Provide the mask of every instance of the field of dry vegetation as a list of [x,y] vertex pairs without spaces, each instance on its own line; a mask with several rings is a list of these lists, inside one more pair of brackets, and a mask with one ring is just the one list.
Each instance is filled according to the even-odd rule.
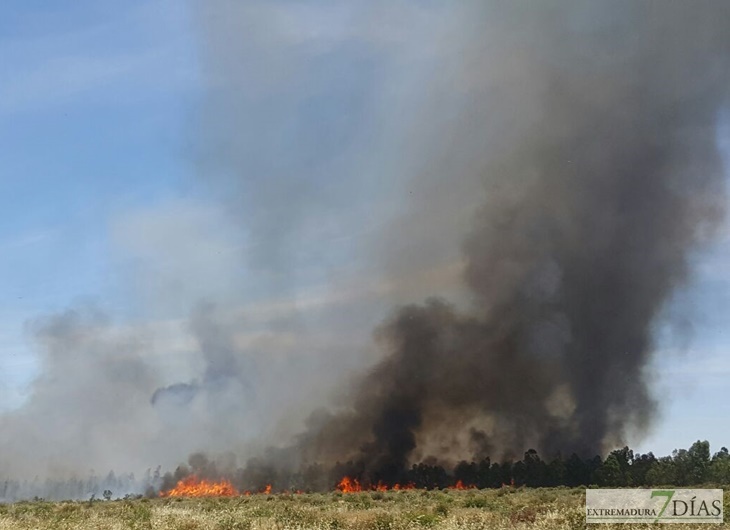
[[[150,499],[83,502],[20,502],[0,506],[0,529],[100,529],[161,530],[348,529],[358,530],[419,529],[507,529],[518,528],[571,529],[584,528],[584,489],[552,488],[525,489],[503,488],[498,490],[442,491],[404,491],[286,495],[253,495],[249,497],[194,499]],[[704,525],[675,525],[671,529],[700,528]],[[623,530],[647,525],[610,525]],[[730,510],[727,494],[725,500],[725,514]],[[728,523],[711,528],[730,528]]]

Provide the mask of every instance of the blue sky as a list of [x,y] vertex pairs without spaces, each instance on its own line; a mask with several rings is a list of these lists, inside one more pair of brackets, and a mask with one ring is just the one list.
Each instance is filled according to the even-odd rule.
[[[27,337],[25,322],[87,300],[94,300],[118,322],[132,322],[152,314],[157,319],[178,319],[195,298],[212,294],[226,297],[228,278],[242,276],[238,259],[242,249],[227,231],[225,213],[213,206],[209,192],[197,175],[205,165],[194,142],[204,88],[190,6],[186,2],[130,0],[124,3],[86,0],[71,3],[13,0],[3,3],[0,28],[0,294],[0,409],[20,407],[38,367],[35,346]],[[730,230],[724,226],[713,249],[696,257],[698,274],[692,284],[676,297],[675,308],[691,308],[693,330],[685,351],[679,351],[676,341],[660,340],[659,348],[674,351],[649,368],[663,402],[660,420],[648,438],[636,445],[639,450],[666,454],[676,447],[687,447],[697,438],[710,440],[714,449],[730,444],[730,401],[727,396],[730,307]],[[357,124],[369,119],[369,88],[379,86],[379,54],[358,46],[324,52],[312,75],[314,84],[335,65],[333,90],[302,102],[273,91],[243,130],[253,138],[260,134],[256,121],[270,118],[275,107],[295,106],[297,121],[278,113],[279,142],[255,142],[244,152],[258,172],[321,169],[324,160],[359,140],[378,146],[386,139],[356,137]],[[299,255],[306,271],[296,284],[306,292],[293,294],[317,304],[320,286],[347,269],[347,259],[356,252],[359,231],[369,231],[351,219],[342,226],[325,217],[332,243],[324,256]],[[352,15],[346,8],[309,19],[305,8],[295,37],[304,39],[308,31],[336,41],[336,24]],[[322,186],[336,200],[340,193],[376,194],[388,191],[387,175],[374,187],[361,175],[353,175],[349,190],[338,187],[336,158]],[[201,249],[197,254],[225,256],[210,263],[202,258],[188,267],[175,257],[196,255],[186,244]],[[269,292],[254,280],[241,286],[259,303]],[[169,241],[169,233],[183,224],[193,243]],[[297,150],[283,162],[271,159],[278,149],[297,145]],[[730,153],[730,132],[721,128],[717,135],[726,153]],[[317,135],[307,134],[311,123],[324,124]],[[215,278],[210,285],[200,285],[199,277]],[[304,191],[302,197],[317,202]]]
[[119,4],[95,1],[67,3],[21,1],[5,3],[0,21],[0,225],[0,291],[4,293],[2,306],[3,382],[11,387],[27,378],[33,364],[23,333],[23,321],[40,314],[61,310],[80,298],[100,298],[118,314],[125,315],[127,301],[110,260],[109,224],[116,213],[145,206],[182,193],[191,171],[187,150],[187,124],[198,90],[195,50],[185,4],[170,2],[125,2],[122,9]]

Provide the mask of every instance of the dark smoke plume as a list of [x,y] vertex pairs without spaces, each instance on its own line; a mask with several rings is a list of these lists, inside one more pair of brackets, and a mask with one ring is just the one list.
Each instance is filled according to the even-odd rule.
[[[725,185],[717,138],[718,122],[727,123],[730,86],[730,3],[719,0],[485,1],[436,2],[371,0],[332,3],[261,0],[208,0],[193,3],[191,20],[199,34],[202,96],[191,143],[205,192],[109,218],[116,273],[129,282],[114,288],[130,293],[130,319],[86,307],[39,319],[27,327],[38,352],[38,373],[21,405],[0,414],[0,478],[98,476],[116,475],[53,494],[83,498],[106,486],[118,493],[140,493],[193,472],[203,476],[230,475],[253,455],[239,482],[244,487],[291,488],[298,476],[309,489],[329,489],[349,468],[366,481],[396,483],[411,463],[453,464],[463,459],[520,457],[530,447],[549,459],[556,453],[591,456],[644,435],[659,409],[651,393],[650,361],[673,298],[691,277],[693,260],[724,215]],[[20,488],[0,498],[29,497],[37,490]],[[145,10],[163,21],[167,10]],[[187,460],[175,475],[160,475]]]
[[[628,430],[648,428],[656,406],[648,388],[653,326],[674,291],[688,278],[690,255],[722,217],[723,170],[716,142],[716,125],[730,86],[730,6],[722,3],[637,2],[597,3],[548,2],[539,4],[496,4],[483,12],[484,34],[475,36],[488,58],[473,66],[503,68],[506,62],[521,75],[496,82],[500,89],[476,104],[495,108],[495,119],[480,117],[484,134],[490,136],[506,115],[505,135],[475,169],[486,184],[485,200],[464,243],[465,279],[473,299],[472,310],[460,311],[440,299],[401,308],[377,332],[387,355],[358,384],[349,408],[319,422],[303,436],[300,447],[307,461],[361,461],[372,480],[397,480],[410,462],[428,458],[449,459],[460,451],[520,451],[533,446],[548,454],[596,454],[623,440]],[[493,57],[491,27],[506,39]],[[444,168],[443,180],[461,179]],[[509,85],[516,78],[532,86]]]

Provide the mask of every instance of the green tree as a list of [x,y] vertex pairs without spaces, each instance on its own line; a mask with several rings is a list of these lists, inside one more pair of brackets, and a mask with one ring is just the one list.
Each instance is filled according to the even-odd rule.
[[646,480],[647,484],[652,486],[669,485],[677,485],[677,470],[675,461],[672,457],[666,456],[668,457],[661,457],[652,463],[646,475]]
[[616,487],[625,486],[626,484],[626,476],[621,467],[621,464],[617,455],[612,452],[606,459],[596,473],[597,481],[600,486]]
[[688,484],[701,484],[707,480],[707,474],[710,464],[710,445],[708,441],[698,441],[692,445],[688,451],[688,455],[690,464],[688,480]]
[[627,446],[623,447],[623,448],[612,451],[609,456],[613,455],[618,463],[619,465],[622,484],[620,485],[627,486],[633,485],[631,474],[631,469],[634,459],[633,451]]
[[730,484],[730,454],[726,447],[722,447],[721,450],[714,454],[708,469],[708,479],[719,484]]
[[649,470],[656,460],[656,459],[653,453],[650,452],[646,454],[638,454],[634,456],[630,471],[633,486],[648,485],[646,476]]

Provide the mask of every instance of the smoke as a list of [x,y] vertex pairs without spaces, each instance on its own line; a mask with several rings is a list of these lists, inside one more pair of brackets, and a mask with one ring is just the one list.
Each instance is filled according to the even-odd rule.
[[[40,319],[28,324],[29,330],[37,339],[43,370],[30,389],[30,396],[21,408],[2,414],[0,440],[4,449],[1,471],[5,478],[31,478],[36,475],[47,476],[86,476],[107,454],[117,454],[118,469],[138,469],[149,436],[154,436],[153,419],[145,398],[155,385],[154,376],[141,355],[149,345],[149,337],[145,337],[139,329],[134,333],[114,328],[102,313],[87,307]],[[123,417],[133,417],[135,422],[120,422]],[[109,469],[96,469],[105,474]]]
[[[496,120],[485,115],[477,134],[500,136],[501,116],[510,116],[505,138],[471,164],[484,183],[484,203],[464,241],[465,281],[472,299],[471,308],[460,311],[439,299],[401,308],[377,331],[387,355],[360,381],[347,408],[306,433],[300,446],[309,461],[362,461],[371,480],[398,481],[410,463],[429,458],[451,461],[460,454],[477,455],[486,449],[502,455],[534,446],[548,453],[596,454],[624,441],[628,431],[643,432],[649,427],[657,405],[651,397],[647,364],[652,355],[654,325],[675,290],[687,280],[691,255],[723,217],[723,169],[715,138],[718,115],[727,100],[729,78],[727,8],[711,5],[634,3],[582,6],[571,3],[552,3],[538,7],[493,5],[474,14],[485,27],[467,45],[471,68],[486,72],[494,86],[472,104],[494,108]],[[451,184],[463,176],[446,170],[441,176]],[[428,214],[427,204],[415,204],[416,214]]]
[[212,0],[194,5],[204,91],[193,136],[195,166],[208,190],[206,200],[160,205],[113,220],[111,232],[123,274],[140,307],[136,319],[114,321],[96,309],[83,308],[40,319],[28,328],[39,350],[40,373],[22,407],[0,415],[0,475],[65,475],[174,466],[200,450],[223,459],[191,459],[190,468],[214,474],[256,454],[248,469],[263,476],[276,468],[353,461],[373,480],[396,481],[411,462],[520,455],[524,449],[593,455],[648,430],[656,410],[647,365],[652,358],[654,331],[674,293],[690,279],[691,261],[723,216],[724,180],[715,132],[730,87],[730,7],[718,3],[592,2],[484,3],[359,2],[325,6],[318,3]]

